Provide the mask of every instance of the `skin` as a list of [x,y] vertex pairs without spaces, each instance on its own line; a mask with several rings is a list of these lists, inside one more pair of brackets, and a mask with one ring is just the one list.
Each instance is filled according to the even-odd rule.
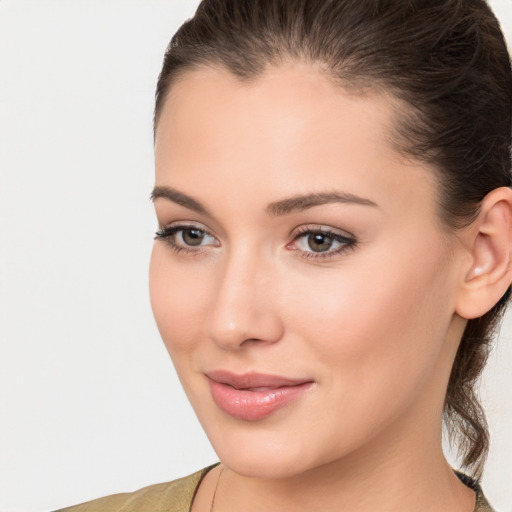
[[[160,118],[155,141],[156,186],[171,188],[195,199],[209,211],[205,214],[161,196],[154,201],[160,228],[190,224],[208,233],[194,252],[175,251],[169,242],[188,248],[180,234],[155,241],[150,270],[151,301],[158,327],[192,406],[225,468],[216,498],[216,510],[349,511],[425,510],[470,512],[474,508],[474,493],[459,482],[445,461],[441,448],[441,419],[448,377],[466,321],[458,313],[462,274],[473,264],[463,239],[448,232],[438,221],[433,170],[400,157],[389,143],[396,119],[396,103],[385,94],[354,95],[336,87],[308,66],[298,65],[270,69],[251,83],[241,83],[223,69],[203,68],[187,72],[171,89]],[[314,384],[303,396],[261,420],[245,421],[228,416],[213,403],[205,373],[222,368],[239,374],[252,371],[313,380]],[[334,202],[280,215],[269,215],[268,204],[298,195],[335,192],[352,194],[370,201],[374,205]],[[300,227],[328,230],[355,238],[355,245],[318,260],[304,237],[295,238]],[[209,510],[219,470],[208,473],[194,502],[193,511]]]

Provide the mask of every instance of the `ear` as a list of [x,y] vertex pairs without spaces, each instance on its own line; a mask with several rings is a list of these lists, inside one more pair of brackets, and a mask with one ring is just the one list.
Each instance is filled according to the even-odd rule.
[[482,201],[480,211],[476,219],[463,234],[464,242],[470,257],[462,273],[460,286],[456,304],[456,313],[467,320],[479,317],[486,313],[498,302],[512,282],[512,189],[508,187],[501,187],[490,192]]

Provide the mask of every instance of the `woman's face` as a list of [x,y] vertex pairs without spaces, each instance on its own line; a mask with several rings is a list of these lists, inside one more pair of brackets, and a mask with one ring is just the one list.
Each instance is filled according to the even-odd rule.
[[156,140],[156,183],[154,202],[160,230],[154,245],[150,273],[151,300],[157,324],[187,394],[213,446],[225,464],[243,475],[276,477],[296,474],[322,465],[370,453],[388,460],[391,453],[418,449],[429,436],[438,436],[445,386],[464,322],[453,313],[460,272],[455,239],[443,231],[436,219],[435,184],[431,168],[402,160],[391,145],[396,105],[388,96],[350,94],[330,83],[309,67],[299,65],[271,70],[248,84],[219,69],[200,69],[188,72],[172,87],[159,121]]

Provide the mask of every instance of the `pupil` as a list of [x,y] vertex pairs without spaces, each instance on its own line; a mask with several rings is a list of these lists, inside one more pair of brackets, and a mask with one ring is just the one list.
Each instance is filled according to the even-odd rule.
[[189,230],[184,230],[182,235],[183,237],[184,242],[188,245],[196,246],[201,244],[202,241],[204,237],[204,233],[200,230],[196,229],[187,229]]
[[315,233],[317,234],[311,234],[308,238],[308,246],[315,252],[320,252],[328,250],[332,245],[332,239],[324,234]]

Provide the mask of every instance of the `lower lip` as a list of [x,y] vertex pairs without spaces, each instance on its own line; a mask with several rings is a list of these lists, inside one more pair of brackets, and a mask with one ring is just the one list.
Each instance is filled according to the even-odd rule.
[[274,388],[266,388],[254,390],[240,389],[236,389],[231,386],[208,379],[213,400],[220,409],[234,418],[249,421],[255,421],[264,418],[293,401],[305,393],[313,384],[313,382],[306,382],[301,384],[290,386],[285,386]]

